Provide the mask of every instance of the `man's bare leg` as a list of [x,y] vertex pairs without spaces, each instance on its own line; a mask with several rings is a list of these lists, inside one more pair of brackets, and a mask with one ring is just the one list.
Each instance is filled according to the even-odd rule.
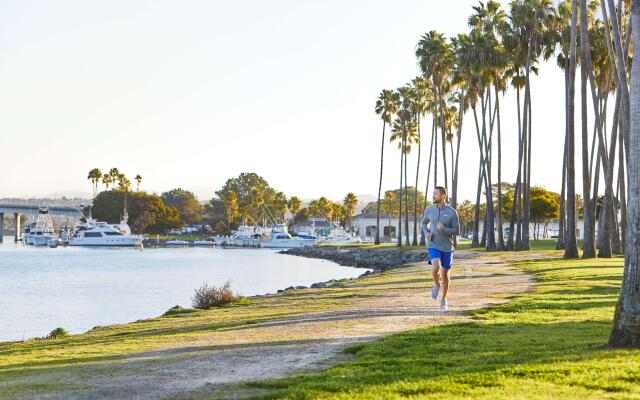
[[432,264],[432,274],[434,282],[434,284],[440,285],[440,281],[439,272],[441,268],[440,261],[440,259],[433,259],[431,260]]
[[449,269],[445,268],[439,268],[442,272],[442,286],[441,291],[442,295],[441,299],[446,300],[446,296],[447,296],[450,279],[449,276]]
[[439,274],[440,268],[440,259],[433,259],[431,260],[432,266],[432,273],[434,284],[432,288],[432,291],[431,296],[433,300],[437,300],[440,288],[440,278]]

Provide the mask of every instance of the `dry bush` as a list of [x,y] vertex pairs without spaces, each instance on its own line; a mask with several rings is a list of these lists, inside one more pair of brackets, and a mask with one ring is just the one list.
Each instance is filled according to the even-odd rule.
[[200,309],[207,309],[234,303],[240,300],[240,296],[232,291],[230,282],[228,280],[222,287],[210,286],[205,282],[202,286],[195,290],[195,292],[192,298],[192,307]]

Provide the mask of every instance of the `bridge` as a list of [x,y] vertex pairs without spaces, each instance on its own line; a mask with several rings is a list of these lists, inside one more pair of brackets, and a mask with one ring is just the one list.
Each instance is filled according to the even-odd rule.
[[[16,242],[20,240],[21,216],[26,215],[37,215],[40,208],[39,206],[24,205],[8,204],[0,204],[0,244],[3,240],[4,232],[4,214],[14,214],[14,224],[15,240]],[[78,218],[82,217],[83,215],[80,209],[75,207],[49,207],[49,214],[53,216],[66,216]]]

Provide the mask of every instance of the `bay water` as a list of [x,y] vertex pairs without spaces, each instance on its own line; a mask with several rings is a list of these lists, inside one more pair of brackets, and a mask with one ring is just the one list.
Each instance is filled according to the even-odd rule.
[[308,286],[313,283],[331,279],[354,278],[366,270],[342,266],[328,261],[279,254],[275,251],[266,249],[168,248],[136,250],[126,249],[63,247],[56,248],[32,247],[14,243],[8,236],[0,247],[0,342],[46,336],[53,328],[62,327],[73,333],[82,333],[94,327],[159,316],[175,305],[190,307],[194,290],[205,282],[219,287],[229,280],[233,290],[244,296],[272,293],[290,286]]

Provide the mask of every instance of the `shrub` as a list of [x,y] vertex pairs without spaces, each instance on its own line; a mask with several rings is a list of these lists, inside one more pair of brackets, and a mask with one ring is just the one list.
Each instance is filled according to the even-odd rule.
[[237,302],[240,298],[240,296],[232,291],[230,282],[228,280],[222,287],[210,286],[205,282],[200,288],[196,289],[192,299],[192,307],[200,309],[207,309]]
[[45,339],[57,339],[67,337],[70,335],[68,331],[63,328],[59,327],[51,331],[48,336],[45,337]]

